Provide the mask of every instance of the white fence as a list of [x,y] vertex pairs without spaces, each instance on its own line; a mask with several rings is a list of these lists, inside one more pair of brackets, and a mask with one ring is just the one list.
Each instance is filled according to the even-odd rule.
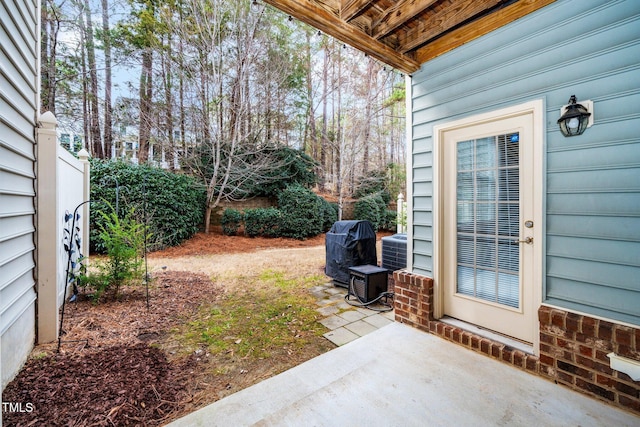
[[[58,337],[59,309],[63,301],[67,279],[69,253],[65,248],[65,244],[73,246],[76,257],[79,252],[88,255],[89,232],[89,202],[89,185],[90,174],[87,150],[82,149],[78,154],[79,160],[58,144],[56,133],[56,120],[52,113],[44,113],[41,118],[37,141],[37,249],[38,293],[38,341],[41,343],[55,341]],[[76,248],[76,242],[81,242],[80,248]]]
[[404,197],[402,193],[399,193],[397,197],[397,233],[407,233],[407,204],[404,200]]

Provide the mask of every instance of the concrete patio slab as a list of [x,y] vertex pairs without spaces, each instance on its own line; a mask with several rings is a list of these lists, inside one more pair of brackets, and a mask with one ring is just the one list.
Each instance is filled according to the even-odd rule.
[[376,315],[369,316],[362,319],[363,321],[368,323],[378,328],[385,326],[392,322],[393,321],[389,319],[381,314],[374,314]]
[[501,363],[431,335],[398,323],[392,323],[367,335],[285,372],[232,395],[174,422],[171,426],[374,426],[546,426],[639,426],[640,418],[558,385]]
[[360,312],[353,310],[351,311],[347,311],[343,312],[338,315],[339,316],[347,321],[348,323],[355,322],[366,316]]
[[331,316],[321,320],[320,319],[320,323],[327,328],[331,330],[334,330],[343,326],[349,323],[347,320],[341,317],[336,315]]
[[317,309],[316,311],[317,311],[324,316],[330,316],[339,312],[339,308],[334,305],[331,305],[323,307]]
[[354,333],[360,336],[363,336],[374,331],[378,328],[368,323],[363,320],[361,320],[345,325],[345,328]]
[[344,327],[341,327],[326,333],[323,336],[329,340],[337,346],[341,346],[346,344],[359,338],[361,336],[349,330]]

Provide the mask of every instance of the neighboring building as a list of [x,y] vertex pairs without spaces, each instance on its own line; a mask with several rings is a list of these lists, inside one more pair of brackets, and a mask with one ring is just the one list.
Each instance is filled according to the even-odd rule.
[[[408,269],[394,274],[396,319],[514,366],[640,414],[640,2],[633,0],[561,0],[393,2],[374,0],[366,2],[329,2],[318,0],[264,0],[282,10],[407,73],[409,137],[408,186]],[[572,94],[590,108],[592,124],[581,136],[563,137],[557,122]]]

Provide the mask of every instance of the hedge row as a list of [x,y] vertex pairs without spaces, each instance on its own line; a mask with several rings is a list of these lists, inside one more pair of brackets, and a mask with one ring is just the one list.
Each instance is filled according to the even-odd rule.
[[99,235],[100,225],[104,220],[100,212],[110,213],[109,204],[114,208],[118,205],[118,214],[121,218],[133,208],[136,218],[140,222],[148,224],[150,233],[149,249],[157,249],[178,244],[194,235],[203,222],[206,196],[206,189],[192,177],[145,165],[134,165],[120,161],[109,161],[94,159],[91,164],[91,198],[90,233],[91,251],[103,253],[105,249]]
[[276,237],[288,237],[302,239],[317,235],[328,230],[337,219],[337,208],[308,189],[300,185],[290,185],[278,194],[278,208],[263,208],[249,209],[242,213],[234,209],[225,209],[221,221],[224,234],[235,235],[244,222],[244,234],[253,237],[257,236]]

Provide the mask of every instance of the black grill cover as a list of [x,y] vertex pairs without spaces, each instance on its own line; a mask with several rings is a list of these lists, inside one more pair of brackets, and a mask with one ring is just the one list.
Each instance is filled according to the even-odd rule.
[[364,220],[352,220],[348,221],[336,221],[326,235],[326,260],[325,273],[335,281],[346,285],[349,280],[349,267],[363,265],[377,265],[376,242],[376,234],[371,222]]

